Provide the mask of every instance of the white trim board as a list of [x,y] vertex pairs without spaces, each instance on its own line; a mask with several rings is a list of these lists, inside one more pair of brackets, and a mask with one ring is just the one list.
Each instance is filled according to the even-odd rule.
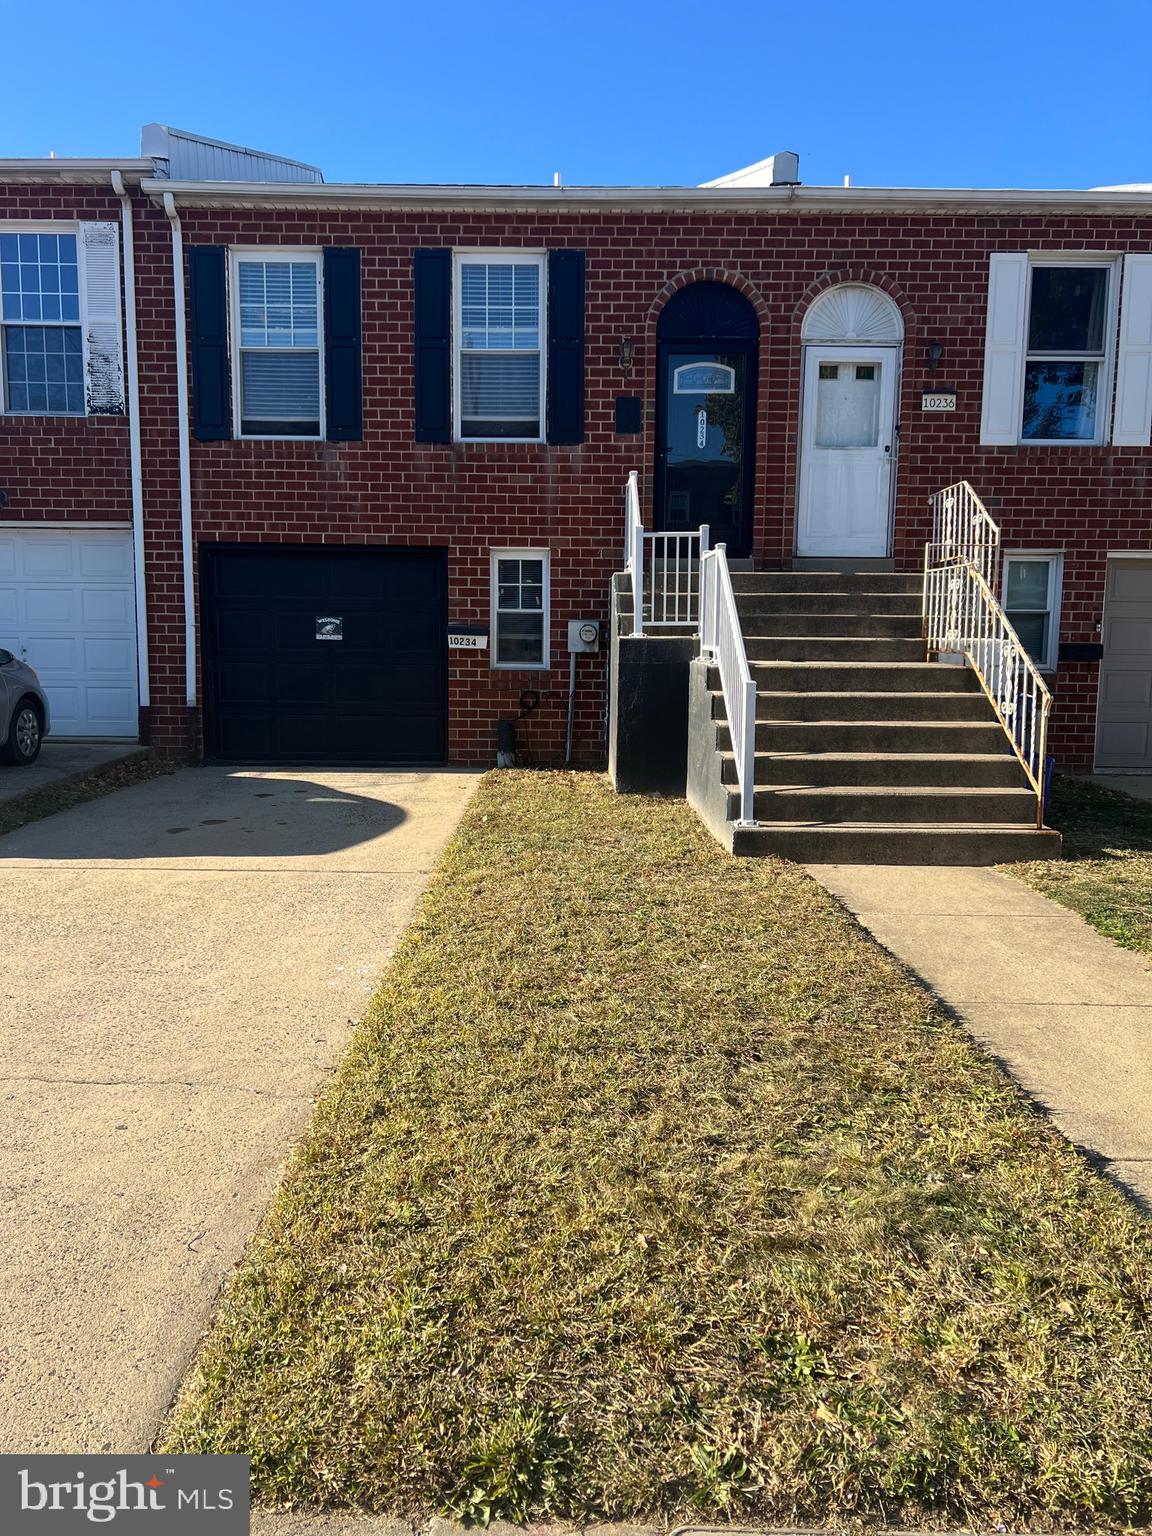
[[120,531],[131,530],[132,524],[130,519],[92,521],[77,519],[50,519],[26,518],[24,519],[0,519],[0,529],[7,529],[11,530],[24,528],[37,529],[104,531]]
[[517,186],[450,184],[434,185],[180,181],[153,177],[142,180],[142,191],[159,203],[167,192],[180,204],[301,207],[306,206],[357,206],[467,208],[543,207],[548,208],[617,208],[795,210],[824,209],[989,210],[1115,210],[1152,213],[1152,191],[928,188],[876,188],[794,185],[760,188],[737,187]]

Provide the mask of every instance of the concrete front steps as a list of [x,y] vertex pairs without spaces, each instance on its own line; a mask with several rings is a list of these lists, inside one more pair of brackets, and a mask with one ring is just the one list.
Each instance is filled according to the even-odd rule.
[[757,683],[754,826],[736,827],[740,807],[737,775],[718,672],[702,663],[695,664],[693,714],[711,737],[712,763],[697,754],[693,766],[697,787],[706,771],[719,782],[692,795],[705,819],[738,855],[777,854],[802,862],[979,865],[1059,856],[1059,834],[1035,825],[1036,796],[972,670],[928,661],[921,633],[920,576],[880,571],[732,572],[748,660]]

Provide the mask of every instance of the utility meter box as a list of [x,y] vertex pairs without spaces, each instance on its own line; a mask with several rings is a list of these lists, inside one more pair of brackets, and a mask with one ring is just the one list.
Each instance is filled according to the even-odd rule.
[[583,620],[570,620],[568,624],[568,649],[570,653],[597,653],[600,647],[601,626],[599,620],[585,619]]

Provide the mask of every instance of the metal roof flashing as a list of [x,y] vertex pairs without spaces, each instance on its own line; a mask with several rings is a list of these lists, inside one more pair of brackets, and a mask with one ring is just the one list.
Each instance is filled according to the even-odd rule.
[[141,131],[141,152],[157,163],[157,174],[172,180],[258,182],[316,185],[324,182],[320,168],[302,162],[156,123],[145,125]]

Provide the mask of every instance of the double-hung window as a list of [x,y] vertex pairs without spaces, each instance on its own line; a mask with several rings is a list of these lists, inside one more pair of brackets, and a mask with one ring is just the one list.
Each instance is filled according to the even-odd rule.
[[539,441],[543,439],[545,331],[546,256],[503,253],[456,254],[455,357],[456,436],[460,439],[506,439]]
[[1009,553],[1005,555],[1003,569],[1003,604],[1006,614],[1036,665],[1043,670],[1054,670],[1057,661],[1062,557],[1058,554]]
[[1112,265],[1032,263],[1030,267],[1021,435],[1024,441],[1101,441],[1110,391],[1109,368]]
[[505,549],[492,551],[492,665],[497,668],[545,669],[549,662],[549,558],[547,549]]
[[0,233],[0,324],[2,348],[2,381],[0,408],[13,414],[85,414],[85,371],[81,331],[77,237],[74,233]]
[[321,261],[319,253],[278,251],[274,253],[232,252],[233,338],[237,431],[240,437],[316,438],[324,435],[321,338]]

